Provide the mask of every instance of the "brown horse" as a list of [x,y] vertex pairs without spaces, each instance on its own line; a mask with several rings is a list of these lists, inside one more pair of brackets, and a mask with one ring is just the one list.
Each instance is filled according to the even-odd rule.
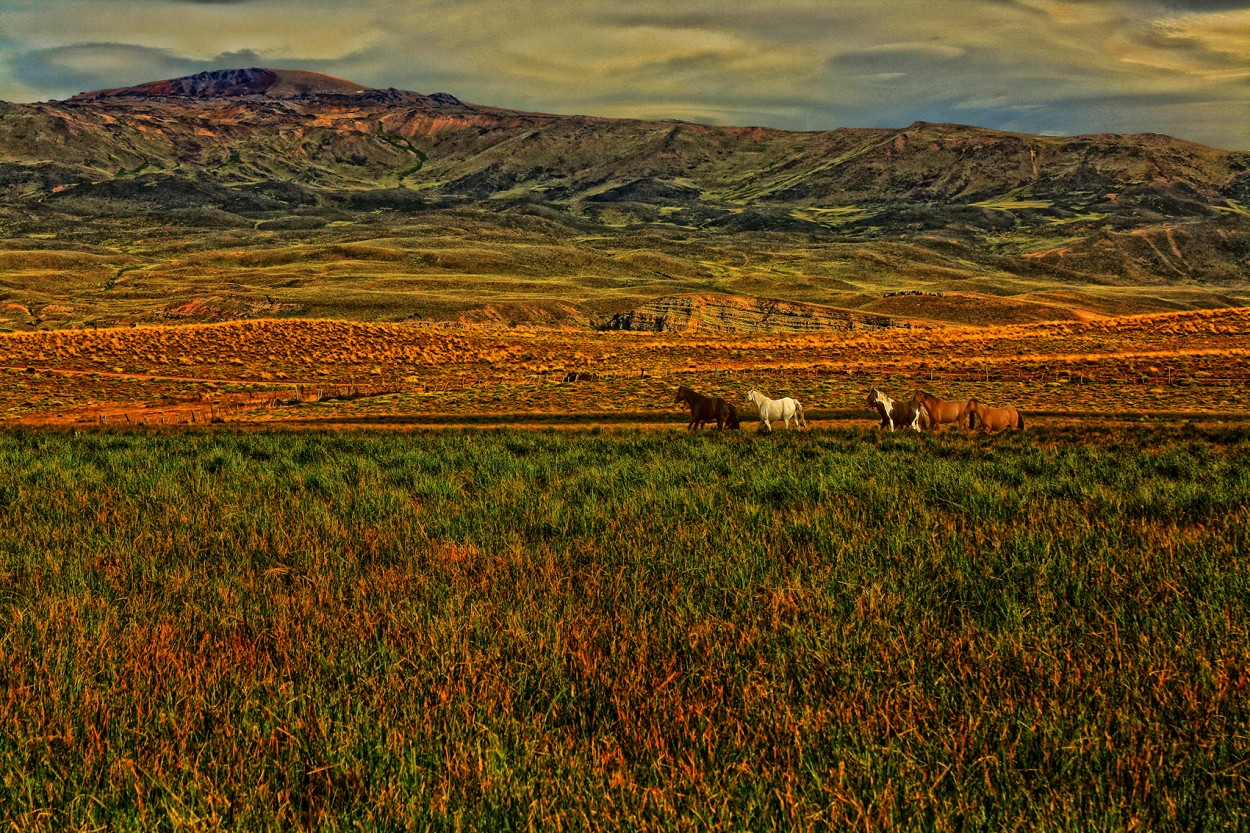
[[986,432],[996,431],[1006,429],[1025,430],[1024,416],[1015,407],[997,408],[990,408],[980,403],[974,396],[968,400],[960,414],[959,419],[960,425],[979,429]]
[[923,390],[917,390],[914,394],[912,400],[914,404],[923,405],[928,414],[932,431],[937,431],[942,424],[951,423],[959,423],[962,412],[967,402],[942,400]]
[[740,427],[738,412],[732,404],[721,398],[704,396],[683,385],[678,388],[674,403],[686,402],[691,409],[691,419],[687,429],[691,431],[696,430],[706,422],[716,421],[718,431],[724,428],[736,429]]
[[866,401],[870,408],[876,411],[880,419],[880,427],[894,431],[896,427],[909,427],[917,431],[930,427],[930,419],[925,407],[921,404],[893,399],[874,387],[868,394]]

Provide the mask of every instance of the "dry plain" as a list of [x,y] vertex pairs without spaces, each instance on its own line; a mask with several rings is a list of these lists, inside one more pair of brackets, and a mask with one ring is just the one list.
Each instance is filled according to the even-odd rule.
[[[259,320],[200,325],[58,330],[0,335],[0,417],[9,424],[187,424],[228,422],[284,425],[593,424],[622,426],[680,421],[671,396],[679,384],[740,401],[748,388],[801,398],[817,420],[871,420],[862,402],[869,387],[879,387],[897,397],[922,387],[949,399],[976,395],[986,403],[1015,405],[1036,420],[1245,419],[1250,375],[1250,311],[1234,308],[988,328],[863,328],[854,332],[802,335],[688,335],[480,325],[367,323],[320,320]],[[586,381],[561,382],[569,372],[592,375]]]

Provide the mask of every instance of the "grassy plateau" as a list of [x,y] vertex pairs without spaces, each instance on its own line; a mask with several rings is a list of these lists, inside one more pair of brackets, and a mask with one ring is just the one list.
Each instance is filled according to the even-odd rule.
[[4,431],[0,437],[0,814],[13,830],[560,829],[1245,830],[1250,824],[1250,580],[1250,431],[1237,427],[1050,428],[990,437],[962,433],[877,435],[856,427],[764,436],[636,432],[445,431],[380,434],[266,430]]

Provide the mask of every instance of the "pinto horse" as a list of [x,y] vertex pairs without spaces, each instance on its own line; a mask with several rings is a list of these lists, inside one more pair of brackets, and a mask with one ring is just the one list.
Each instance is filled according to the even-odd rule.
[[684,402],[690,406],[691,418],[688,428],[689,432],[696,430],[706,422],[716,421],[718,431],[724,428],[738,429],[740,425],[738,413],[732,404],[721,398],[704,396],[683,385],[678,388],[674,402],[679,403]]
[[867,404],[877,412],[881,419],[880,426],[894,432],[895,426],[908,427],[919,432],[922,427],[928,427],[930,420],[924,405],[900,400],[896,401],[874,387],[867,396]]
[[937,431],[942,424],[951,423],[959,423],[966,402],[942,400],[923,390],[917,390],[913,395],[912,401],[919,405],[923,405],[929,417],[932,430]]
[[1025,430],[1024,416],[1016,408],[1009,406],[1005,408],[990,408],[980,403],[974,396],[968,400],[960,414],[959,419],[960,425],[979,429],[984,432],[990,432],[1006,429]]

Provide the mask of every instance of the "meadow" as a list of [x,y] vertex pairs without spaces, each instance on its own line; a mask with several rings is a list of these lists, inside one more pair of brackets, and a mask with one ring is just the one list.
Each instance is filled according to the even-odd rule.
[[0,431],[0,815],[13,830],[550,829],[1244,830],[1250,823],[1250,508],[1250,428],[1179,426],[1039,428],[1020,435],[880,435],[858,427],[773,435],[622,431],[441,430],[404,433],[181,429]]

